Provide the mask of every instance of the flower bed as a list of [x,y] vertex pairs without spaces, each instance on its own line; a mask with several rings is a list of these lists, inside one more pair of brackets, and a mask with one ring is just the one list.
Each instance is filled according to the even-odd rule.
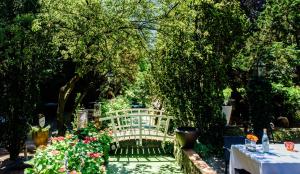
[[79,130],[71,134],[68,134],[64,137],[55,137],[51,138],[51,144],[46,147],[39,148],[36,153],[34,157],[30,162],[33,166],[33,168],[29,168],[25,170],[25,174],[42,174],[51,173],[56,174],[62,173],[77,174],[81,173],[86,174],[90,173],[97,174],[105,173],[105,165],[108,162],[111,138],[111,132],[107,130],[103,130],[101,131],[94,127],[90,125],[89,127]]

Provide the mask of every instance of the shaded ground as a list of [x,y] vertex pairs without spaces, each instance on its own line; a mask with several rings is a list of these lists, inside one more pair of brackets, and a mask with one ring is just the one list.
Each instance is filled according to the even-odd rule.
[[223,158],[213,157],[211,157],[204,160],[209,166],[210,166],[219,174],[225,173],[225,162]]
[[1,148],[0,151],[1,151],[0,154],[0,174],[22,174],[24,173],[24,169],[30,165],[23,163],[26,161],[32,158],[33,154],[34,153],[27,153],[27,158],[24,157],[24,153],[20,153],[20,157],[15,161],[13,161],[9,160],[9,155],[7,151]]
[[25,157],[24,149],[19,155],[19,158],[15,161],[13,161],[9,160],[9,153],[6,149],[2,148],[0,148],[0,174],[23,174],[25,168],[29,167],[29,165],[24,163],[25,162],[31,159],[34,155],[36,147],[35,146],[32,140],[30,138],[26,141],[27,151],[26,153],[27,157]]
[[183,174],[179,167],[173,162],[168,162],[120,162],[111,162],[108,166],[108,174],[144,174],[142,173],[149,174]]
[[156,147],[131,147],[127,146],[129,147],[124,147],[112,152],[107,170],[109,174],[144,174],[142,173],[149,174],[183,174],[179,167],[176,163],[174,157],[166,153],[162,148]]

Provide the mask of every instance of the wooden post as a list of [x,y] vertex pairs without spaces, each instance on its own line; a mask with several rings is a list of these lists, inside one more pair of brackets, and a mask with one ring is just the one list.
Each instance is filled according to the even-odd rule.
[[24,154],[25,160],[28,160],[27,150],[27,146],[25,141],[24,146]]
[[119,130],[121,130],[121,126],[120,117],[119,119],[118,115],[119,117],[118,112],[116,112],[117,121]]
[[165,143],[168,130],[169,127],[170,117],[167,117],[166,125],[164,126],[166,126],[165,129],[164,133],[163,142],[162,144],[164,145]]
[[150,135],[150,132],[152,128],[150,127],[152,127],[151,124],[151,117],[148,112],[149,121],[149,125],[148,129],[149,131],[148,135]]
[[117,146],[117,147],[121,146],[119,144],[117,133],[117,131],[114,121],[114,117],[112,114],[111,119],[111,121],[113,128],[114,133]]
[[142,146],[142,117],[143,116],[139,115],[139,142],[140,140],[139,145]]

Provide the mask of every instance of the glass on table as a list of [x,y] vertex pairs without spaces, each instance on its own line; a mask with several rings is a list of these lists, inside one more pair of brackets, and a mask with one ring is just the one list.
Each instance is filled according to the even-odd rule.
[[246,150],[254,152],[255,150],[256,152],[256,142],[254,141],[248,140],[250,139],[245,139],[245,146]]
[[286,141],[285,143],[284,141],[285,148],[289,151],[294,151],[294,143],[290,141]]

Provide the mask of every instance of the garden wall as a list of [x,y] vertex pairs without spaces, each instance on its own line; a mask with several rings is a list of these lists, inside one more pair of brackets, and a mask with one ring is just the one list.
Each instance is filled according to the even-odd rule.
[[181,149],[178,145],[178,144],[175,139],[174,148],[174,155],[177,162],[185,174],[217,174],[217,172],[212,169],[206,162],[202,160],[200,156],[192,149]]

